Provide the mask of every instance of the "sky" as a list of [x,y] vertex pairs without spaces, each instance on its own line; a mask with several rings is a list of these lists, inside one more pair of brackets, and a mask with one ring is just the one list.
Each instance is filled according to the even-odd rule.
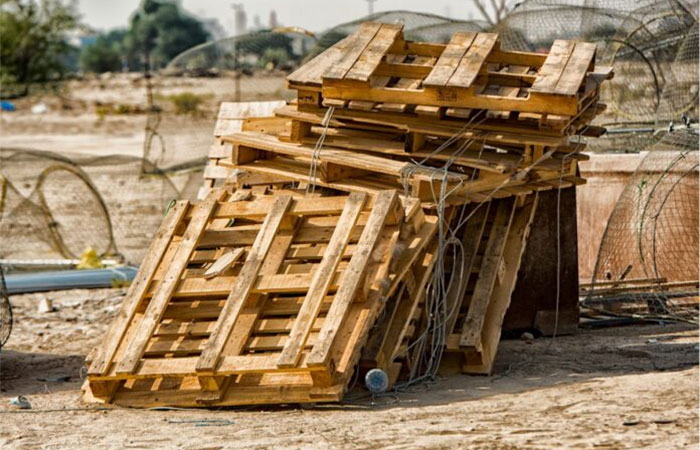
[[[262,23],[267,25],[270,12],[274,8],[279,24],[290,26],[298,26],[315,32],[326,29],[334,25],[357,19],[368,14],[368,3],[364,0],[240,0],[235,1],[217,0],[181,0],[182,6],[188,11],[205,18],[217,18],[220,24],[229,34],[233,34],[234,26],[234,12],[231,6],[234,3],[242,4],[247,14],[249,27],[252,25],[254,16],[258,15]],[[126,27],[130,16],[139,4],[141,0],[79,0],[78,6],[85,23],[93,28],[104,31],[114,27]],[[430,13],[460,19],[479,18],[471,0],[375,0],[374,11],[405,10]]]

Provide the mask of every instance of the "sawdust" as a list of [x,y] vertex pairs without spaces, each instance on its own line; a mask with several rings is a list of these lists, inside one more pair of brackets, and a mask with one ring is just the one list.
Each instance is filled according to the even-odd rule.
[[[375,399],[374,404],[361,387],[356,387],[343,405],[333,405],[238,408],[218,410],[151,411],[119,408],[98,409],[97,405],[85,405],[80,400],[82,362],[87,352],[100,340],[123,298],[124,290],[81,290],[12,296],[17,320],[9,343],[0,355],[0,448],[176,448],[199,449],[242,448],[484,448],[495,449],[564,448],[698,448],[698,336],[695,327],[679,324],[611,328],[551,339],[541,338],[530,344],[516,339],[502,342],[493,378],[446,375],[435,383],[407,393]],[[27,396],[34,408],[28,412],[10,412],[9,398],[19,395]],[[39,300],[45,296],[52,300],[55,312],[38,313]]]

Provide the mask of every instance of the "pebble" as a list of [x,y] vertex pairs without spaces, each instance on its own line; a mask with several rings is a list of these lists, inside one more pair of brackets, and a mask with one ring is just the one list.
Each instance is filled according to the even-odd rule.
[[533,334],[529,332],[525,332],[521,335],[520,339],[529,343],[533,342],[535,338]]
[[43,314],[56,311],[55,307],[53,306],[53,302],[49,298],[43,297],[39,302],[37,309],[39,313]]

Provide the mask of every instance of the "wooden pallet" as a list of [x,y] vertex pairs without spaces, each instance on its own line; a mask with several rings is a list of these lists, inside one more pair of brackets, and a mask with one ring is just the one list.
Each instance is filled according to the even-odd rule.
[[183,406],[303,402],[340,400],[373,322],[382,310],[385,296],[393,296],[409,268],[437,230],[435,218],[425,216],[415,200],[402,205],[395,191],[385,191],[373,198],[361,193],[333,197],[303,196],[293,191],[279,191],[265,196],[242,190],[230,194],[214,188],[198,206],[181,200],[169,211],[123,303],[121,311],[89,363],[86,398],[134,406],[174,405]]
[[326,147],[317,155],[311,145],[285,142],[274,136],[251,132],[243,132],[223,137],[223,141],[232,144],[232,155],[229,163],[231,169],[247,173],[259,173],[285,180],[309,182],[312,161],[316,161],[318,168],[314,182],[318,185],[348,192],[364,192],[373,194],[386,189],[400,189],[407,195],[428,203],[435,203],[441,184],[446,183],[451,194],[446,200],[451,204],[461,204],[527,193],[543,189],[549,189],[561,186],[566,187],[584,182],[576,176],[577,159],[538,164],[520,171],[516,174],[481,170],[478,174],[467,171],[450,171],[446,173],[438,169],[417,165],[408,160],[394,159],[389,154],[378,152],[363,152],[345,148]]
[[353,34],[340,41],[289,76],[288,87],[299,90],[299,103],[321,104],[326,99],[328,105],[345,105],[347,101],[356,102],[356,108],[404,112],[407,108],[419,106],[427,114],[436,114],[436,108],[451,108],[450,114],[459,117],[469,114],[466,110],[483,109],[494,111],[497,116],[508,116],[512,112],[557,116],[555,121],[562,121],[558,116],[573,117],[581,113],[585,101],[598,95],[599,81],[612,75],[609,69],[600,70],[593,75],[596,49],[594,44],[556,40],[549,55],[501,50],[497,33],[456,32],[447,45],[407,41],[403,38],[402,25],[366,22]]
[[204,199],[212,187],[222,187],[231,175],[231,168],[220,165],[221,161],[230,157],[231,145],[222,141],[221,137],[232,133],[244,131],[253,131],[273,133],[278,133],[285,124],[285,120],[275,119],[274,110],[284,106],[284,101],[269,101],[267,102],[222,102],[219,111],[214,129],[214,142],[210,149],[203,175],[203,183],[198,194],[198,199]]
[[463,354],[462,370],[466,373],[490,375],[493,369],[504,316],[508,308],[519,270],[529,231],[537,204],[537,194],[527,197],[499,199],[482,204],[477,208],[463,230],[463,255],[462,264],[452,264],[455,271],[458,266],[463,275],[458,282],[451,285],[446,297],[449,311],[453,309],[457,312],[448,319],[446,352]]
[[[347,108],[334,108],[329,125],[329,130],[338,129],[352,130],[356,134],[355,138],[362,138],[366,141],[376,135],[380,136],[384,134],[395,142],[394,151],[400,150],[420,157],[420,150],[430,154],[430,147],[423,147],[427,140],[438,141],[453,138],[472,141],[468,149],[476,153],[483,148],[491,147],[523,154],[532,147],[553,148],[562,153],[581,152],[585,150],[585,144],[578,144],[574,150],[572,146],[573,142],[569,135],[564,135],[562,130],[544,130],[538,127],[522,123],[510,123],[506,121],[481,118],[467,121],[453,118],[423,117],[414,113],[390,113],[374,111],[360,111]],[[276,112],[277,116],[292,120],[289,138],[296,142],[308,135],[312,127],[321,125],[329,109],[310,105],[295,104],[279,108]],[[570,134],[591,137],[599,137],[604,130],[598,127],[590,127],[590,121],[593,117],[581,117]]]

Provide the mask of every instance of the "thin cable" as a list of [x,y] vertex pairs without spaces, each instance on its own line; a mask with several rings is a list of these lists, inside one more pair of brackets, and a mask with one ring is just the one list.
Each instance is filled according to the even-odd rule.
[[314,193],[316,185],[318,165],[320,161],[321,150],[323,147],[330,122],[335,110],[335,107],[329,107],[322,121],[323,130],[314,147],[311,160],[308,180],[306,188],[306,194]]

